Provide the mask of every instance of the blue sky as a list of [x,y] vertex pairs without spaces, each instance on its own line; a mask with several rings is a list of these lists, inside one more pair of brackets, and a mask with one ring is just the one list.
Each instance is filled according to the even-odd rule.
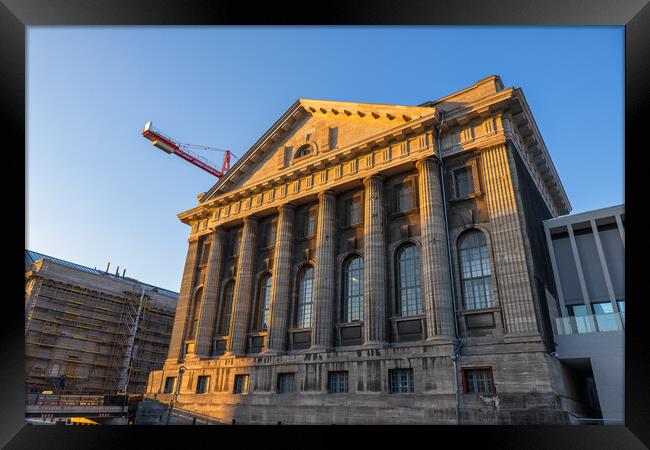
[[[196,195],[209,189],[216,179],[184,161],[155,149],[139,133],[147,120],[181,142],[230,149],[241,156],[297,98],[413,105],[445,96],[491,74],[499,74],[506,86],[522,87],[575,212],[579,212],[624,203],[624,27],[411,27],[28,27],[27,40],[28,125],[26,199],[26,248],[92,267],[126,268],[127,275],[177,292],[180,286],[189,230],[175,215],[196,205]],[[208,152],[207,157],[220,165],[222,155]]]

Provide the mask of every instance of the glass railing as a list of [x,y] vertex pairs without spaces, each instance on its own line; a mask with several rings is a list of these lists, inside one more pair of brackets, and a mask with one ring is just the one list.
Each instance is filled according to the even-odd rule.
[[555,319],[556,321],[557,335],[581,334],[603,332],[622,331],[624,327],[624,313],[607,313],[603,314],[579,316],[560,317]]

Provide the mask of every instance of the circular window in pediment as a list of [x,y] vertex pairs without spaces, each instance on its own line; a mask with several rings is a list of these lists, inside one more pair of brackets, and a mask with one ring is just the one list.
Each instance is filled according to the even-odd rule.
[[304,144],[296,150],[295,155],[294,153],[294,158],[300,158],[308,155],[312,153],[312,148],[310,144]]

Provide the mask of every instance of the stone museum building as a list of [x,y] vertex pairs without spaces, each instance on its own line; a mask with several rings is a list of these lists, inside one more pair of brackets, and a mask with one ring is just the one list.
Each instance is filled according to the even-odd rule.
[[190,228],[187,254],[169,351],[164,367],[149,374],[146,397],[162,404],[232,423],[272,424],[553,424],[570,422],[565,405],[577,405],[580,396],[555,352],[549,302],[558,297],[542,222],[570,212],[571,206],[521,88],[505,88],[499,76],[490,76],[454,94],[416,106],[408,106],[298,99],[210,190],[198,196],[198,206],[177,216]]

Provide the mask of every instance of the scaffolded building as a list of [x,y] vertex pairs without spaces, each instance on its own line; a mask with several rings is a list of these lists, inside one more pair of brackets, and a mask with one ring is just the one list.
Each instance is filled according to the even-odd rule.
[[161,369],[168,351],[178,294],[131,278],[83,266],[35,252],[25,250],[25,314],[26,394],[37,394],[50,390],[53,394],[76,395],[105,395],[119,393],[141,393],[145,391],[149,371]]

